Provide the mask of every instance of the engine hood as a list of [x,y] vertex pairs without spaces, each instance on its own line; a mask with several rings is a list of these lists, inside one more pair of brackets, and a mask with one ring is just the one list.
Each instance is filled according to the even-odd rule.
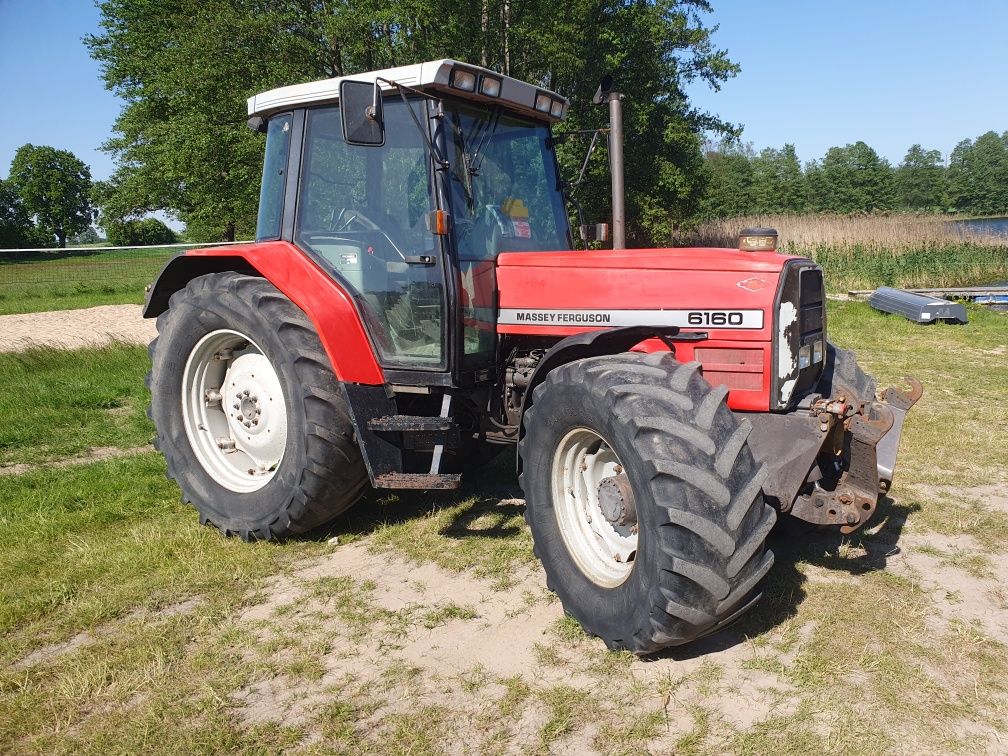
[[507,252],[500,254],[497,261],[498,267],[603,268],[643,270],[700,270],[771,272],[779,273],[784,265],[792,256],[773,253],[755,253],[723,248],[664,248],[660,249],[640,249],[540,252]]
[[498,331],[504,333],[573,334],[587,329],[633,325],[670,325],[707,332],[713,338],[767,342],[771,340],[773,304],[783,266],[791,257],[775,254],[744,253],[737,250],[713,248],[660,249],[505,253],[498,257],[496,270],[499,293]]

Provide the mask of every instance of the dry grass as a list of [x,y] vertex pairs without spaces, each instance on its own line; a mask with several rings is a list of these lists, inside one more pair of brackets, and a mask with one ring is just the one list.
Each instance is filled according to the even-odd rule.
[[952,286],[990,283],[1008,278],[1008,245],[1002,237],[958,230],[943,216],[915,214],[847,216],[823,215],[804,215],[756,216],[710,221],[684,236],[678,243],[689,245],[735,247],[739,230],[746,227],[772,227],[778,230],[780,251],[812,258],[824,267],[828,285],[832,290],[867,289],[882,285],[906,287]]
[[910,214],[876,215],[838,215],[830,214],[796,215],[785,214],[754,216],[710,221],[698,227],[695,233],[700,240],[721,245],[734,246],[740,229],[748,227],[772,227],[778,230],[781,249],[801,251],[824,247],[875,252],[897,252],[914,250],[923,247],[965,243],[981,246],[1005,247],[1004,238],[954,228],[947,217],[938,215]]

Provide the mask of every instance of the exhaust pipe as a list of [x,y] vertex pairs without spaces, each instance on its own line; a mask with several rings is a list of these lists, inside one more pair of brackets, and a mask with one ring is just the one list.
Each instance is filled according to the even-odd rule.
[[622,94],[611,90],[613,80],[611,75],[607,75],[602,81],[593,99],[594,104],[608,103],[610,126],[608,142],[611,178],[612,204],[612,249],[626,249],[625,232],[625,201],[623,145]]

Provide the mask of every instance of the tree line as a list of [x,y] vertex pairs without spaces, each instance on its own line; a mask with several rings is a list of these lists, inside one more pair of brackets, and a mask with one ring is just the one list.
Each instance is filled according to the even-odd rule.
[[[93,182],[89,167],[71,152],[44,145],[37,146],[29,143],[18,148],[12,161],[7,179],[0,179],[0,249],[64,247],[101,242],[102,238],[92,224],[104,215],[99,209],[108,190],[103,182]],[[107,241],[114,245],[152,245],[177,242],[176,234],[164,223],[156,218],[144,217],[128,218],[102,217],[101,222]]]
[[[702,193],[702,133],[732,136],[737,128],[691,106],[683,90],[697,79],[716,87],[740,68],[713,44],[702,15],[712,11],[708,0],[569,0],[561,7],[545,0],[349,0],[337,4],[323,0],[104,0],[99,3],[101,29],[84,40],[102,69],[106,85],[126,102],[106,147],[118,165],[102,193],[102,212],[112,219],[136,218],[159,209],[183,220],[191,237],[200,240],[247,238],[254,232],[264,141],[246,127],[246,97],[279,86],[444,58],[469,61],[565,94],[572,101],[564,131],[606,126],[607,110],[590,102],[602,76],[612,74],[625,96],[626,170],[631,243],[668,243],[676,226],[696,213]],[[608,213],[608,173],[604,150],[597,150],[575,195],[589,220],[603,220]],[[565,175],[577,176],[587,143],[574,137],[559,148]]]
[[705,187],[698,214],[703,219],[724,218],[761,214],[823,212],[844,214],[886,211],[953,212],[977,215],[1008,215],[1008,131],[1001,134],[991,131],[974,139],[961,140],[945,162],[940,151],[912,145],[901,162],[894,167],[863,141],[829,149],[823,157],[802,166],[792,144],[755,151],[748,145],[726,141],[706,147],[703,165]]

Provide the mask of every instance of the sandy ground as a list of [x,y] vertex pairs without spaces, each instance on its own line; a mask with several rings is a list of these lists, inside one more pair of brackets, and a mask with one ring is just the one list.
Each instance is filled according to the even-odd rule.
[[40,346],[70,349],[102,345],[117,341],[134,344],[148,344],[156,335],[155,321],[142,319],[140,305],[105,305],[83,309],[0,316],[0,351],[17,351]]

